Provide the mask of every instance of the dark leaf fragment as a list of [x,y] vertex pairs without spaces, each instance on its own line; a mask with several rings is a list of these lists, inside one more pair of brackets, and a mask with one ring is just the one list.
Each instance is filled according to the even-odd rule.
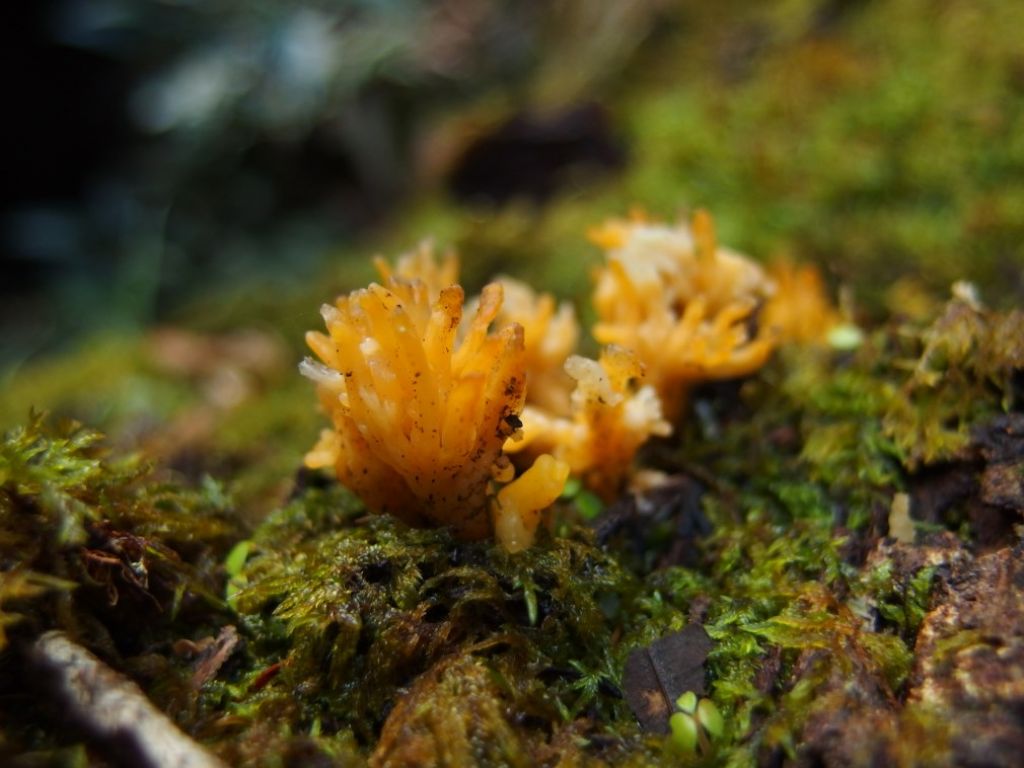
[[624,670],[623,683],[626,700],[646,732],[668,733],[668,721],[677,698],[686,691],[692,691],[699,696],[705,694],[705,663],[713,642],[700,624],[689,624],[681,630],[661,638],[647,646],[635,649],[628,656]]
[[210,638],[205,638],[201,645],[191,681],[191,687],[195,690],[199,690],[204,685],[215,677],[220,669],[236,649],[240,639],[236,629],[232,624],[221,628],[220,632],[216,639]]

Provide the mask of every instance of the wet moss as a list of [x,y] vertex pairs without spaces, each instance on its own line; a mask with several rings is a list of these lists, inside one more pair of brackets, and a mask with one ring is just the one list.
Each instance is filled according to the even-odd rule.
[[[411,530],[390,517],[369,516],[344,490],[310,490],[259,528],[252,539],[252,555],[241,575],[246,584],[233,598],[244,619],[270,628],[281,640],[277,658],[284,666],[272,685],[303,691],[301,699],[370,742],[403,686],[446,656],[471,651],[483,657],[515,658],[515,674],[506,684],[531,692],[546,720],[601,706],[614,690],[614,672],[607,668],[615,603],[622,603],[636,586],[630,576],[581,529],[547,539],[523,555],[509,556],[491,542],[466,544],[455,541],[446,530]],[[542,691],[536,683],[541,674],[552,682]]]
[[105,583],[113,605],[121,588],[149,596],[149,581],[167,580],[172,592],[180,589],[219,607],[223,603],[190,563],[223,549],[240,531],[229,501],[218,484],[208,477],[202,488],[191,490],[163,483],[137,455],[117,459],[106,455],[101,434],[72,422],[51,425],[43,415],[33,415],[27,425],[7,431],[0,447],[0,555],[11,572],[36,573],[87,584]]

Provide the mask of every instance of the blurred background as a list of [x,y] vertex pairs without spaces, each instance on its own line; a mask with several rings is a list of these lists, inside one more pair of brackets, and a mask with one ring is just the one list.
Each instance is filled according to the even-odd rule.
[[159,446],[186,471],[194,462],[209,471],[211,452],[194,450],[216,434],[219,469],[228,471],[267,434],[305,446],[318,424],[310,393],[294,373],[304,330],[319,326],[318,304],[369,279],[369,255],[401,253],[427,237],[461,252],[468,289],[498,271],[518,275],[585,308],[590,268],[601,256],[583,237],[587,227],[637,206],[670,220],[700,205],[714,214],[722,241],[762,261],[782,256],[817,264],[866,325],[894,314],[928,314],[957,278],[973,280],[993,307],[1021,304],[1024,287],[1024,3],[1001,0],[760,0],[591,2],[574,0],[39,0],[9,5],[3,30],[4,166],[0,207],[0,370],[4,371],[0,422],[15,423],[34,405],[88,420],[134,445]]
[[[195,295],[261,281],[298,286],[315,278],[332,253],[393,226],[429,196],[457,211],[440,211],[439,236],[464,237],[467,229],[448,220],[460,210],[500,228],[566,197],[589,197],[598,218],[610,184],[627,191],[613,197],[671,215],[684,206],[709,206],[731,242],[762,259],[782,249],[830,265],[842,280],[857,282],[857,270],[883,266],[886,280],[914,272],[936,289],[961,275],[991,284],[993,301],[1020,295],[1024,217],[1024,51],[1016,32],[1024,28],[1021,4],[1000,2],[828,0],[705,3],[659,0],[614,4],[485,0],[194,0],[39,0],[6,10],[3,78],[7,99],[2,214],[4,364],[52,350],[96,327],[131,327],[168,317]],[[410,245],[431,232],[429,216],[417,219],[419,231],[398,223]]]
[[[191,295],[249,281],[299,284],[312,278],[330,252],[398,217],[428,187],[443,186],[454,200],[494,206],[521,199],[539,205],[556,193],[574,166],[604,170],[622,167],[624,153],[604,105],[590,100],[669,16],[663,2],[642,2],[600,13],[590,3],[380,0],[335,0],[330,2],[141,0],[42,0],[15,6],[6,29],[7,157],[3,202],[4,326],[11,331],[4,362],[35,356],[95,327],[132,327],[165,317]],[[461,116],[467,122],[444,127],[444,120]]]

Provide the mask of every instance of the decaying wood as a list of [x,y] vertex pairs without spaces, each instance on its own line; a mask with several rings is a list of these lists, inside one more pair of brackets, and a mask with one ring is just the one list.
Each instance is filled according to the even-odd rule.
[[153,706],[136,684],[113,670],[61,632],[48,632],[37,640],[31,650],[32,661],[46,677],[53,694],[64,708],[69,719],[80,727],[120,765],[147,768],[225,768],[224,764],[179,730],[172,721]]

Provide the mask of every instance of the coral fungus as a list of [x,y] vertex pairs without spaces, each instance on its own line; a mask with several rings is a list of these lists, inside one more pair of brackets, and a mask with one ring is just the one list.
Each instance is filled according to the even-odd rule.
[[[579,337],[579,328],[572,305],[568,303],[556,304],[555,297],[547,293],[538,294],[526,283],[507,276],[499,276],[494,282],[499,283],[503,291],[503,302],[494,322],[500,325],[515,323],[523,327],[527,402],[561,415],[570,413],[569,396],[572,390],[572,380],[564,370],[565,361],[574,353]],[[394,267],[381,257],[373,260],[378,272],[385,281],[395,276],[406,281],[417,280],[425,284],[432,299],[437,297],[443,288],[459,283],[459,260],[455,253],[448,251],[438,263],[430,241],[421,244],[416,250],[400,256]],[[472,317],[476,300],[470,300],[466,314]]]
[[[425,282],[390,277],[384,286],[376,284],[341,298],[321,310],[329,333],[309,332],[306,341],[323,363],[306,359],[301,370],[317,382],[320,401],[334,423],[305,459],[309,467],[333,467],[341,481],[358,494],[373,511],[392,514],[413,525],[448,525],[461,539],[481,539],[494,531],[491,510],[503,522],[497,533],[515,528],[514,538],[503,542],[510,550],[530,544],[539,513],[559,495],[566,472],[560,462],[546,460],[505,487],[495,502],[487,492],[493,477],[507,467],[501,447],[517,430],[525,396],[523,327],[512,323],[491,334],[489,327],[503,304],[500,284],[486,286],[475,312],[459,340],[464,294],[458,285],[444,287],[434,301]],[[523,521],[512,527],[506,518],[513,506]],[[514,497],[517,503],[501,503]]]
[[523,414],[524,440],[509,445],[509,450],[548,451],[566,462],[574,474],[582,477],[593,490],[610,502],[621,489],[638,448],[652,435],[665,436],[671,432],[671,426],[662,417],[660,399],[650,386],[635,387],[634,382],[643,376],[643,368],[635,354],[621,347],[609,346],[597,361],[573,355],[566,364],[566,371],[578,382],[571,398],[572,418],[552,416],[539,408],[527,406]]
[[752,373],[768,359],[776,343],[771,329],[753,322],[756,309],[773,291],[772,283],[757,264],[732,251],[718,246],[709,214],[698,211],[690,227],[653,224],[635,216],[633,221],[614,220],[591,232],[591,239],[607,251],[607,264],[598,270],[593,302],[599,318],[592,332],[601,344],[616,344],[634,351],[646,367],[648,379],[662,399],[666,413],[672,419],[678,414],[688,387],[702,381],[730,378]]
[[525,361],[527,380],[527,403],[557,414],[569,415],[571,409],[569,395],[572,389],[572,380],[563,367],[575,350],[580,333],[571,304],[563,303],[556,308],[555,298],[548,293],[537,294],[528,284],[503,276],[499,280],[504,290],[505,302],[498,320],[517,323],[524,327]]
[[426,239],[416,249],[400,256],[393,268],[384,257],[376,257],[373,264],[385,283],[393,279],[403,280],[407,282],[418,281],[424,284],[432,301],[440,295],[442,290],[458,283],[459,275],[459,260],[454,251],[447,251],[439,263],[436,259],[432,242]]
[[[667,436],[689,388],[698,382],[746,375],[765,363],[781,334],[757,315],[776,289],[762,269],[751,260],[717,245],[710,216],[699,211],[690,227],[652,224],[642,219],[608,222],[591,236],[608,251],[606,267],[599,269],[593,301],[599,319],[592,333],[605,348],[598,361],[574,355],[579,333],[572,307],[511,278],[500,278],[464,307],[456,257],[450,253],[439,264],[429,243],[400,258],[394,267],[379,257],[375,263],[384,283],[343,297],[323,311],[329,334],[309,333],[306,340],[322,362],[304,361],[303,372],[318,382],[321,401],[334,423],[307,457],[309,467],[334,467],[338,477],[375,511],[391,513],[414,525],[449,525],[461,539],[478,539],[493,533],[511,551],[530,546],[542,511],[557,497],[570,471],[608,501],[624,488],[637,450],[652,436]],[[535,460],[518,478],[504,451]],[[809,280],[802,274],[784,284],[803,290]]]
[[790,260],[780,260],[770,265],[770,275],[777,289],[764,308],[760,321],[777,334],[780,340],[801,343],[817,343],[826,339],[829,332],[841,322],[841,316],[828,299],[820,272],[812,265],[794,265]]

